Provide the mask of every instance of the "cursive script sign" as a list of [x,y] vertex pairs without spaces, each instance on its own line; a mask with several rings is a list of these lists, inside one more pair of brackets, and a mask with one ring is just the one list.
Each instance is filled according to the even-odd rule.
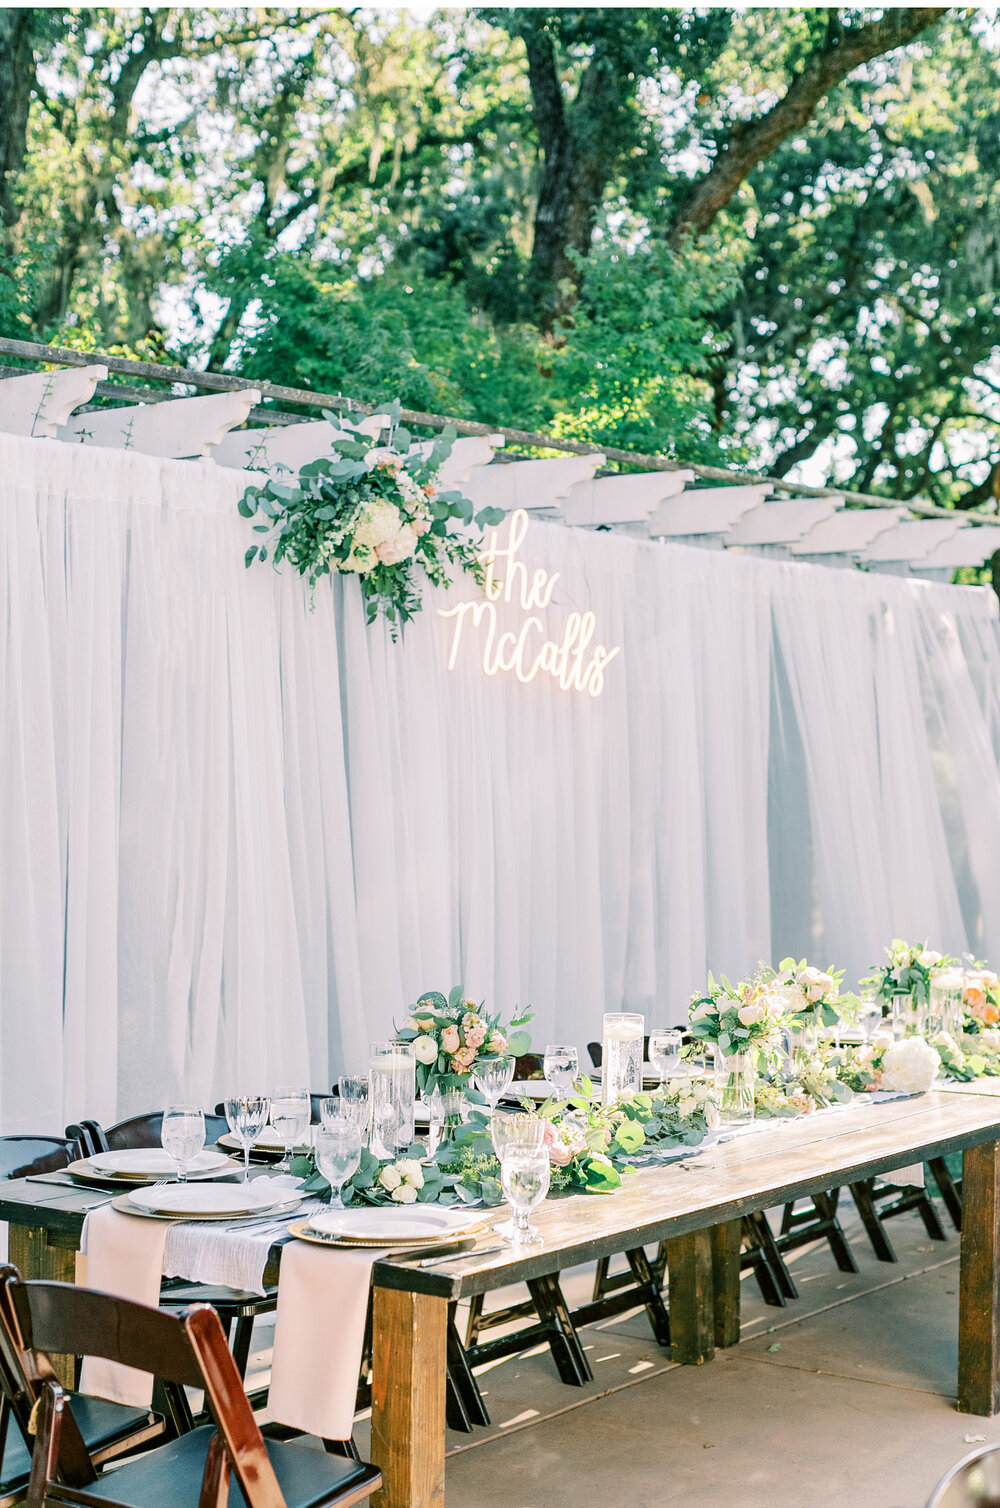
[[[569,612],[556,636],[550,637],[547,622],[539,615],[549,609],[559,575],[540,568],[530,574],[525,562],[518,557],[530,524],[527,512],[518,508],[509,517],[506,544],[501,545],[495,530],[480,557],[485,567],[484,598],[465,601],[449,609],[438,609],[440,616],[455,620],[448,667],[454,670],[467,624],[474,632],[482,631],[475,645],[482,644],[482,664],[485,674],[492,677],[499,672],[511,672],[523,683],[531,682],[540,674],[549,674],[563,691],[584,691],[594,698],[603,692],[606,666],[620,653],[620,647],[607,648],[602,644],[593,644],[597,626],[594,612]],[[498,605],[504,603],[525,614],[517,629],[498,632]]]

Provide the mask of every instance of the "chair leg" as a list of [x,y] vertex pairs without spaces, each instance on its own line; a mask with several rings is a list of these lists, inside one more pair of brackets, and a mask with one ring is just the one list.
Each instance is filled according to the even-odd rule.
[[447,1341],[447,1370],[446,1415],[448,1426],[464,1433],[471,1433],[475,1425],[489,1426],[490,1418],[460,1338],[455,1320],[456,1305],[452,1302],[449,1306]]
[[859,1268],[846,1236],[840,1224],[837,1212],[839,1189],[828,1193],[821,1193],[814,1196],[814,1202],[824,1224],[823,1234],[827,1240],[839,1270],[843,1272],[857,1273]]
[[482,1319],[484,1304],[484,1294],[477,1294],[472,1297],[467,1321],[465,1343],[468,1347],[474,1345],[478,1342],[480,1332],[482,1328]]
[[604,1257],[598,1260],[596,1268],[593,1295],[593,1301],[597,1302],[604,1297],[607,1290],[607,1281],[610,1265],[610,1258]]
[[593,1374],[568,1310],[561,1288],[554,1274],[547,1274],[542,1277],[528,1280],[528,1286],[540,1320],[547,1330],[551,1352],[562,1381],[568,1385],[581,1386],[593,1380]]
[[758,1240],[762,1249],[766,1255],[775,1274],[779,1286],[786,1299],[797,1299],[798,1295],[797,1289],[780,1252],[765,1212],[757,1211],[749,1217],[754,1224]]
[[932,1240],[943,1242],[947,1240],[947,1235],[932,1201],[926,1192],[916,1205],[928,1235]]
[[763,1299],[766,1304],[773,1307],[786,1307],[787,1301],[768,1258],[761,1246],[755,1229],[749,1217],[743,1217],[741,1224],[742,1240],[747,1243],[741,1255],[741,1267],[752,1267]]
[[960,1232],[962,1217],[962,1202],[960,1188],[953,1177],[944,1157],[930,1160],[929,1166],[955,1229]]
[[323,1439],[324,1450],[331,1455],[360,1462],[362,1458],[352,1436],[346,1440],[337,1440]]
[[889,1263],[896,1263],[898,1259],[877,1211],[872,1195],[874,1181],[869,1179],[850,1184],[851,1193],[878,1260]]
[[626,1255],[635,1282],[643,1298],[644,1305],[656,1342],[665,1347],[670,1346],[670,1328],[668,1311],[663,1302],[660,1285],[656,1280],[644,1249],[640,1247],[628,1251]]
[[241,1380],[245,1379],[249,1358],[253,1332],[254,1320],[252,1316],[236,1318],[235,1333],[232,1344],[232,1355]]

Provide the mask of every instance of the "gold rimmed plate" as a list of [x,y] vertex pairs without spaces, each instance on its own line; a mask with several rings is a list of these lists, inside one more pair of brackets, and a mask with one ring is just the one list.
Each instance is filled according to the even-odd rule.
[[313,1234],[337,1239],[344,1244],[373,1247],[417,1247],[455,1239],[486,1228],[482,1216],[469,1210],[415,1205],[403,1206],[367,1206],[328,1210],[312,1216],[308,1223]]
[[424,1256],[436,1251],[454,1251],[456,1256],[472,1251],[477,1240],[488,1228],[485,1222],[467,1230],[421,1242],[408,1241],[399,1245],[384,1241],[358,1241],[320,1233],[312,1229],[308,1220],[298,1220],[290,1223],[288,1229],[290,1234],[300,1240],[346,1251],[353,1250],[358,1251],[384,1249],[395,1259],[409,1255]]
[[[138,1171],[137,1166],[131,1171],[125,1163],[117,1167],[105,1160],[115,1154],[99,1154],[93,1157],[78,1159],[68,1165],[64,1171],[81,1183],[106,1187],[145,1187],[164,1180],[176,1181],[176,1162],[170,1158],[160,1167],[149,1159],[149,1171]],[[188,1181],[211,1181],[230,1177],[242,1171],[241,1164],[226,1155],[207,1153],[200,1154],[206,1160],[200,1167],[197,1160],[187,1174]],[[158,1149],[145,1149],[150,1153]]]
[[278,1205],[239,1213],[216,1213],[168,1212],[145,1209],[132,1203],[129,1194],[122,1194],[111,1200],[112,1207],[122,1213],[139,1218],[153,1219],[178,1223],[213,1221],[217,1223],[261,1222],[270,1217],[278,1218],[299,1208],[303,1197],[296,1195]]

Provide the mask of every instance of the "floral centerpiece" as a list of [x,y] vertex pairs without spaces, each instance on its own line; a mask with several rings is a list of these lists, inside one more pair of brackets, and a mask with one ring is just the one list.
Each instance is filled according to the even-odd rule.
[[778,984],[778,976],[774,970],[763,968],[749,980],[733,984],[723,975],[717,983],[710,972],[706,992],[693,996],[689,1009],[690,1035],[715,1046],[722,1055],[729,1056],[740,1053],[771,1056],[778,1045],[787,1010],[786,987]]
[[448,586],[453,568],[484,581],[479,540],[465,528],[453,533],[452,525],[494,526],[503,520],[503,509],[488,507],[475,514],[473,504],[459,492],[441,488],[438,475],[458,433],[445,427],[432,445],[417,443],[399,423],[399,402],[386,411],[386,437],[373,438],[340,416],[324,410],[324,416],[338,431],[335,456],[310,461],[293,480],[270,479],[245,491],[237,507],[242,516],[259,520],[252,527],[262,538],[245,551],[245,564],[286,561],[306,578],[313,592],[322,577],[335,573],[357,576],[371,623],[381,610],[395,639],[399,627],[421,609],[421,575],[436,586]]
[[787,1026],[795,1034],[815,1034],[823,1027],[834,1027],[843,1017],[853,1015],[858,1003],[853,993],[842,994],[840,988],[844,975],[844,969],[836,970],[831,967],[824,971],[801,960],[786,958],[779,963],[770,993],[782,1002]]
[[418,1090],[428,1099],[437,1087],[442,1094],[467,1089],[472,1075],[483,1060],[506,1055],[520,1056],[530,1051],[530,1037],[524,1028],[532,1018],[532,1012],[522,1013],[503,1026],[500,1016],[465,998],[463,988],[456,985],[447,996],[437,991],[424,991],[396,1031],[400,1039],[412,1042],[416,1061],[416,1082]]
[[872,967],[877,971],[861,981],[862,985],[874,988],[875,997],[887,1009],[891,1010],[893,999],[902,996],[908,996],[915,1010],[929,1007],[931,979],[937,973],[951,969],[957,963],[954,958],[929,949],[925,944],[912,944],[895,938],[887,950],[887,961],[884,965]]
[[896,1093],[917,1094],[929,1090],[941,1066],[942,1060],[939,1051],[922,1037],[915,1035],[892,1041],[885,1033],[878,1033],[872,1041],[859,1047],[843,1051],[838,1077],[856,1092],[873,1092],[877,1090]]

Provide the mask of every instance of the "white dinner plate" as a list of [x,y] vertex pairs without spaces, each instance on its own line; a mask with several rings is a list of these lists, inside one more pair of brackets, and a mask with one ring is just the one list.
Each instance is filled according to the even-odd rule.
[[555,1097],[556,1091],[544,1080],[513,1081],[506,1092],[507,1096],[523,1097],[543,1101],[551,1097]]
[[[259,1137],[252,1143],[251,1150],[267,1153],[284,1154],[286,1148],[284,1143],[278,1139],[273,1129],[269,1126],[264,1128]],[[242,1144],[236,1136],[227,1131],[218,1138],[219,1145],[242,1153]],[[296,1141],[294,1151],[310,1147],[313,1142],[313,1137],[316,1127],[310,1126],[307,1132]]]
[[201,1183],[169,1184],[131,1190],[128,1197],[135,1207],[161,1213],[207,1215],[235,1215],[269,1211],[289,1199],[290,1190],[286,1188],[260,1187],[260,1183],[270,1184],[270,1179],[244,1184]]
[[377,1207],[328,1211],[310,1218],[307,1228],[322,1235],[356,1240],[415,1243],[424,1240],[439,1241],[442,1237],[454,1235],[464,1229],[481,1223],[482,1215],[466,1210],[451,1212],[438,1209],[406,1207],[401,1206],[396,1209]]
[[[92,1170],[109,1174],[147,1176],[176,1175],[177,1162],[161,1148],[151,1147],[108,1152],[94,1155],[89,1160]],[[205,1149],[185,1165],[188,1175],[207,1172],[231,1166],[231,1159],[223,1153]]]

